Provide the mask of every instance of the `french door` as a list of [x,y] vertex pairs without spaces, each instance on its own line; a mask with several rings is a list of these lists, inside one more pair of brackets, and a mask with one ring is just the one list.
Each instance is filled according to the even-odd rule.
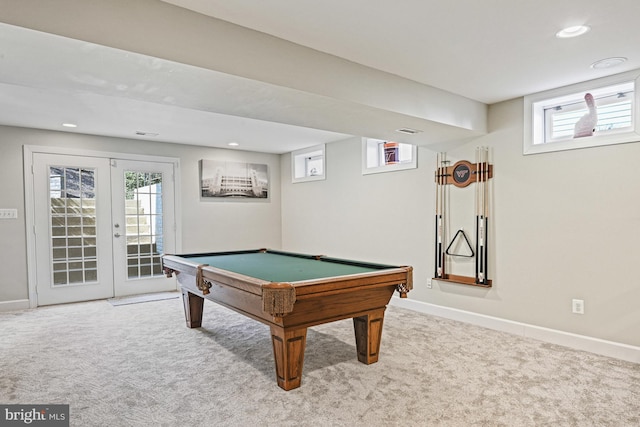
[[173,163],[129,161],[105,158],[39,153],[33,153],[33,180],[36,288],[38,305],[45,305],[106,298],[175,289],[175,282],[163,276],[160,266],[160,253],[176,251],[174,200]]
[[176,288],[175,281],[166,278],[161,269],[160,254],[165,253],[175,253],[175,231],[173,171],[173,165],[166,163],[154,163],[125,160],[111,160],[112,215],[113,227],[114,292],[116,296],[163,291]]

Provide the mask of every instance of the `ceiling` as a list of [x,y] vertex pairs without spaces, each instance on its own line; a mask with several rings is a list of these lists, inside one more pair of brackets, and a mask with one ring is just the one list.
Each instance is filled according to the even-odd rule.
[[[162,0],[166,3],[254,30],[355,63],[484,104],[491,104],[536,92],[640,68],[639,27],[640,3],[636,0],[549,0],[527,1],[500,0],[478,1],[405,0],[401,1],[341,0],[269,0]],[[359,126],[349,127],[339,115],[354,114],[354,106],[335,103],[333,99],[260,81],[152,56],[0,23],[0,124],[59,130],[62,122],[73,121],[79,125],[73,132],[229,148],[228,142],[239,142],[237,149],[279,153],[346,138],[350,135],[388,137],[375,129],[377,123],[398,118],[393,111],[358,112]],[[573,39],[557,39],[554,34],[564,27],[587,23],[592,31]],[[434,127],[428,140],[415,140],[426,145],[459,136],[447,126]],[[614,68],[595,70],[589,64],[608,57],[625,57],[629,60]],[[235,108],[212,106],[210,93],[223,91]],[[311,106],[318,120],[299,120],[300,105]],[[279,115],[256,114],[257,109],[273,108],[277,98]],[[363,134],[368,119],[372,134]]]

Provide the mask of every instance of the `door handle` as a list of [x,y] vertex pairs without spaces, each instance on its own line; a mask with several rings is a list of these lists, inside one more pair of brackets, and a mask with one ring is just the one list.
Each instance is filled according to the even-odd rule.
[[120,233],[115,233],[114,236],[115,237],[117,238],[121,236]]

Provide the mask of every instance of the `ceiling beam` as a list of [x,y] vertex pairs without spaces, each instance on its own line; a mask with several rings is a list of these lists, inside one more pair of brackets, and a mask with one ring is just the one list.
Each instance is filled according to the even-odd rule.
[[[424,145],[464,139],[484,134],[487,130],[487,106],[482,103],[410,80],[358,64],[262,33],[174,6],[158,0],[57,0],[53,3],[34,0],[0,0],[1,21],[10,24],[189,65],[222,74],[238,88],[240,93],[229,93],[236,101],[210,107],[219,113],[236,115],[363,136],[390,139]],[[393,131],[403,126],[424,131],[415,135],[402,135]]]

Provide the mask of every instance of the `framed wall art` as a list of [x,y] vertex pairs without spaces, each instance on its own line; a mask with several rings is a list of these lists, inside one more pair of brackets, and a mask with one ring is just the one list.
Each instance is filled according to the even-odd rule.
[[200,175],[201,199],[217,200],[268,199],[269,192],[268,169],[268,165],[262,164],[209,160],[204,159],[200,161]]

